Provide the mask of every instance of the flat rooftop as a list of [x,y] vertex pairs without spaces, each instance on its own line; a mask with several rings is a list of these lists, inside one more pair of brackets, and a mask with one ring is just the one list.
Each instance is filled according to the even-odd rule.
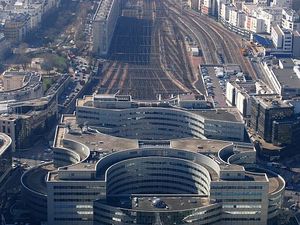
[[219,109],[201,110],[193,110],[189,112],[195,113],[204,117],[208,119],[223,121],[238,122],[242,122],[242,119],[236,109]]
[[251,174],[259,175],[263,173],[265,173],[269,181],[269,193],[273,193],[278,191],[283,188],[284,188],[284,181],[277,175],[272,174],[264,169],[262,168],[248,168],[246,169],[252,171]]
[[[67,170],[90,169],[94,170],[95,166],[99,159],[108,155],[114,152],[127,150],[130,149],[137,149],[140,147],[140,143],[138,139],[133,139],[121,138],[101,133],[92,133],[92,132],[80,134],[75,132],[68,132],[66,127],[61,125],[57,127],[56,138],[54,143],[54,147],[63,147],[63,140],[65,139],[74,141],[79,142],[87,146],[92,152],[96,153],[99,157],[92,159],[89,157],[84,161],[84,155],[81,156],[82,162],[66,167]],[[190,151],[199,153],[210,152],[214,153],[216,155],[220,149],[233,143],[228,141],[210,140],[206,140],[191,138],[186,138],[184,139],[180,139],[170,140],[170,147],[177,149],[185,149],[186,151]],[[76,117],[73,115],[69,115],[63,117],[61,122],[69,125],[72,130],[76,130],[80,131],[76,123]],[[209,171],[211,172],[211,177],[214,181],[218,175],[213,171]],[[54,174],[50,176],[50,181],[52,178],[56,179]],[[148,140],[147,143],[151,142],[151,140]]]
[[[170,108],[174,110],[179,110],[196,114],[200,115],[208,119],[223,121],[238,122],[243,122],[243,121],[237,109],[231,108],[209,109],[193,110],[182,108],[172,105],[172,98],[169,103],[166,99],[166,101],[159,101],[155,102],[149,101],[150,102],[144,101],[132,101],[129,95],[122,98],[122,96],[104,95],[97,95],[93,96],[84,96],[83,99],[78,99],[75,106],[79,107],[104,108],[118,110],[118,109],[133,108],[145,107],[166,108]],[[186,101],[190,100],[197,101],[201,96],[192,95],[188,94],[189,95],[180,95],[179,98],[181,100]],[[107,98],[111,102],[125,102],[129,103],[125,105],[123,104],[117,104],[112,107],[111,104],[105,104]],[[102,103],[101,107],[98,103]]]
[[46,179],[47,173],[56,169],[52,163],[47,163],[32,169],[25,173],[22,178],[22,183],[23,181],[24,186],[28,187],[32,190],[38,193],[43,195],[47,195]]
[[[63,147],[63,140],[65,139],[70,140],[81,143],[88,147],[92,151],[100,153],[104,156],[113,152],[125,150],[138,148],[139,146],[138,140],[134,139],[129,139],[117,137],[101,133],[87,131],[89,132],[80,134],[81,131],[76,122],[76,117],[72,115],[65,115],[62,119],[62,123],[70,125],[70,131],[64,126],[58,126],[56,133],[56,138],[54,143],[54,147]],[[72,165],[68,167],[67,166],[68,170],[76,169],[85,168],[87,164],[93,167],[98,160],[93,161],[91,160],[86,160],[81,163]]]
[[242,92],[249,94],[255,94],[263,92],[266,94],[270,94],[271,92],[271,91],[268,86],[261,81],[242,81],[244,82],[236,81],[230,81],[231,84]]
[[110,13],[112,6],[112,5],[116,3],[115,0],[102,0],[98,2],[100,3],[99,4],[94,18],[96,20],[106,20],[108,16]]
[[289,88],[300,89],[300,80],[299,78],[292,68],[287,68],[285,69],[273,69],[273,72],[276,77],[281,85],[282,86],[284,86],[284,88]]
[[216,153],[221,149],[227,146],[232,144],[231,142],[227,141],[211,140],[207,140],[192,138],[186,138],[182,139],[178,139],[172,140],[170,141],[170,145],[172,148],[179,149],[185,149],[194,152],[202,153],[206,153],[210,152],[212,153]]
[[254,97],[256,101],[258,101],[266,107],[271,108],[292,108],[292,106],[287,102],[280,99],[279,95],[269,94],[271,95],[257,95]]
[[30,117],[30,116],[22,114],[21,115],[19,114],[13,114],[3,113],[5,114],[0,114],[0,120],[5,121],[15,121],[17,119],[21,119],[19,118],[25,119]]

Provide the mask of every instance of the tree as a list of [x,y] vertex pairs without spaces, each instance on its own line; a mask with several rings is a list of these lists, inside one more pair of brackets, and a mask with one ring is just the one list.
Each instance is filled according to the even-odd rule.
[[5,65],[1,63],[0,64],[0,73],[2,73],[5,69]]
[[26,70],[27,69],[27,65],[31,62],[31,58],[29,57],[25,54],[17,54],[15,60],[16,64],[21,64],[23,70]]
[[5,10],[5,9],[7,5],[8,4],[4,1],[0,1],[2,2],[0,3],[2,7],[3,10]]
[[53,67],[48,61],[44,61],[41,65],[41,68],[46,71],[47,71],[47,74],[49,74]]
[[24,71],[25,70],[27,69],[27,65],[31,62],[31,58],[28,56],[26,52],[28,48],[28,44],[26,43],[21,43],[17,49],[16,53],[15,60],[17,64],[21,64],[21,65]]
[[80,128],[82,134],[84,125],[81,123],[82,124],[78,124],[79,129]]

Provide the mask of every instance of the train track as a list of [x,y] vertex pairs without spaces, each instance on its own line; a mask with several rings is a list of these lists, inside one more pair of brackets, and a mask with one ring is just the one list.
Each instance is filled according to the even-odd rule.
[[189,14],[191,16],[197,18],[198,21],[202,21],[207,22],[203,24],[210,24],[210,27],[221,36],[223,40],[227,40],[225,44],[227,45],[227,47],[233,58],[233,62],[241,65],[242,68],[244,72],[248,72],[251,77],[255,80],[257,79],[257,75],[248,58],[245,58],[242,54],[240,50],[242,47],[241,38],[235,34],[230,31],[227,30],[218,23],[207,17],[197,12],[190,11]]
[[201,48],[203,51],[204,55],[205,63],[210,64],[219,64],[220,62],[217,53],[222,47],[220,43],[221,42],[213,41],[217,39],[216,34],[217,33],[210,32],[205,28],[206,27],[201,25],[191,17],[183,14],[181,9],[179,5],[172,1],[165,1],[166,7],[170,8],[169,9],[169,15],[180,24],[181,28],[188,31],[188,33],[192,34],[194,38],[193,39],[197,41],[197,44],[202,47]]
[[[137,2],[142,8],[138,14],[134,11],[130,11],[130,9],[126,9],[126,14],[131,16],[122,18],[114,38],[111,57],[109,59],[109,64],[100,81],[100,93],[111,93],[130,94],[137,99],[154,99],[160,96],[168,99],[171,95],[191,92],[198,93],[193,84],[195,77],[187,55],[187,51],[184,40],[184,32],[180,29],[174,21],[167,18],[166,12],[164,6],[160,0],[132,0]],[[176,31],[176,36],[174,37],[170,34],[164,33],[164,23],[170,24]]]
[[[252,63],[241,54],[240,49],[242,46],[240,39],[237,35],[227,30],[222,27],[215,21],[197,12],[191,10],[187,10],[181,11],[181,1],[165,1],[168,6],[175,16],[180,18],[177,22],[183,23],[186,29],[190,30],[193,35],[197,37],[195,30],[198,30],[203,36],[202,41],[200,37],[196,38],[196,39],[199,44],[204,52],[205,63],[210,64],[219,64],[218,56],[216,56],[211,52],[217,52],[222,54],[224,58],[224,63],[232,63],[239,64],[244,72],[248,73],[253,79],[257,79],[257,75],[251,64]],[[208,45],[208,49],[202,46],[206,46],[202,43],[206,43]],[[213,44],[208,44],[210,41]]]

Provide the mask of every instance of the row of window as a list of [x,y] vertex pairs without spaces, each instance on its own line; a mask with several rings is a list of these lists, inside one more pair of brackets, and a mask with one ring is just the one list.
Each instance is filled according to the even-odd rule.
[[52,188],[57,189],[79,189],[77,190],[84,189],[98,189],[102,187],[97,186],[86,185],[86,186],[81,185],[77,186],[65,186],[61,185],[63,186],[55,186]]
[[212,185],[211,188],[212,189],[243,189],[241,190],[248,189],[261,189],[264,187],[260,186],[256,186],[250,185],[241,186],[225,185],[227,186],[223,185],[225,186]]
[[[146,180],[136,180],[128,182],[125,182],[117,186],[117,185],[114,186],[109,189],[108,191],[109,195],[111,192],[116,192],[123,193],[119,190],[122,188],[127,186],[126,190],[130,190],[130,184],[133,189],[137,188],[134,186],[139,186],[139,184],[154,183],[152,182],[161,183],[166,183],[171,185],[166,187],[173,189],[173,185],[172,187],[171,184],[177,185],[181,185],[186,187],[188,189],[185,189],[186,192],[190,191],[192,192],[196,192],[198,191],[198,187],[194,184],[190,184],[186,182],[177,181],[173,180],[168,180],[165,176],[165,179],[153,179],[149,178]],[[198,182],[194,182],[201,186],[207,191],[206,186]]]
[[99,195],[99,192],[56,192],[55,191],[54,196],[58,196],[71,195],[81,195],[85,196],[92,195]]
[[[177,175],[162,173],[155,173],[144,175],[148,178],[145,180],[139,180],[141,181],[136,180],[129,182],[124,182],[120,184],[120,182],[124,180],[124,181],[128,180],[129,177],[122,177],[116,180],[111,181],[110,178],[107,186],[111,189],[112,189],[125,185],[136,184],[140,182],[141,183],[153,181],[153,177],[151,180],[151,176],[162,176],[166,178],[168,177],[172,177],[181,179],[186,180],[199,185],[204,188],[207,193],[208,189],[208,184],[206,180],[202,178],[202,177],[190,172],[188,173],[185,171],[177,169],[169,168],[151,167],[153,168],[146,168],[146,170],[153,170],[170,171],[174,172],[172,171],[183,173],[188,175],[190,177]],[[196,180],[191,179],[192,175],[198,178],[203,182],[200,182]],[[180,185],[180,181],[176,181],[166,180],[163,182],[170,182],[168,183],[176,182]],[[192,185],[185,183],[186,186],[191,186],[195,187],[195,185]]]
[[54,202],[91,202],[95,200],[95,198],[90,199],[86,198],[88,199],[81,198],[83,199],[69,199],[61,198],[63,199],[58,198],[54,198]]

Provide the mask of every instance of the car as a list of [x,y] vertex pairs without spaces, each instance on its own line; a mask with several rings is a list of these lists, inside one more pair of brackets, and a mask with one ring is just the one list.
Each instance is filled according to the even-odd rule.
[[292,204],[289,208],[294,211],[297,211],[298,209],[298,204],[296,203],[294,204]]
[[293,186],[286,186],[285,189],[288,190],[293,190],[294,189]]

